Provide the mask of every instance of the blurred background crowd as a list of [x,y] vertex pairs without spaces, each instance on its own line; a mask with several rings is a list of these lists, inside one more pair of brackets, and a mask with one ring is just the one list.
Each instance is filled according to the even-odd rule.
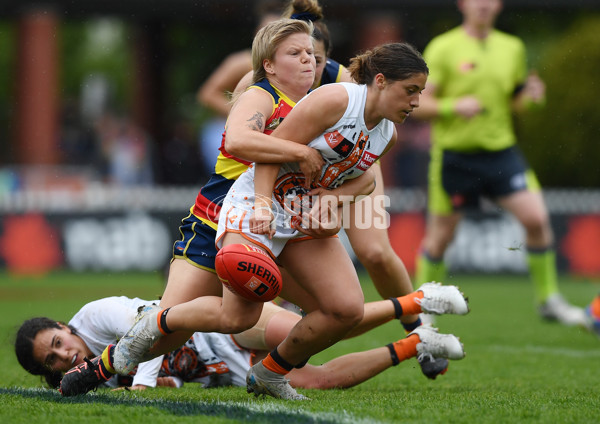
[[[205,137],[217,114],[197,101],[197,89],[224,57],[234,51],[249,48],[260,15],[282,8],[278,0],[148,1],[9,1],[0,6],[0,165],[4,168],[2,191],[10,181],[5,169],[33,165],[68,166],[68,175],[126,185],[202,184],[215,162],[201,147],[219,142]],[[523,149],[546,187],[599,187],[600,181],[595,141],[600,131],[600,111],[596,106],[597,71],[600,60],[600,4],[593,1],[561,1],[507,0],[497,27],[522,37],[529,49],[531,67],[536,68],[548,85],[548,107],[519,125]],[[332,0],[322,2],[333,42],[333,58],[344,64],[357,52],[387,41],[409,41],[421,51],[430,39],[460,22],[454,1],[346,1]],[[428,144],[428,127],[413,121],[402,128],[402,141],[384,162],[386,180],[390,186],[424,186]]]
[[[199,101],[199,87],[229,53],[249,48],[258,22],[266,12],[280,11],[283,1],[271,0],[120,0],[90,0],[75,2],[64,0],[4,0],[0,6],[0,206],[11,211],[9,194],[25,190],[82,190],[101,184],[126,187],[201,186],[211,173],[224,117]],[[596,0],[506,0],[497,27],[522,38],[528,48],[530,68],[535,68],[547,85],[547,107],[516,123],[521,147],[545,187],[587,192],[600,187],[600,166],[596,144],[600,131],[600,110],[597,106],[600,59],[600,3]],[[321,2],[333,43],[332,58],[345,65],[358,52],[389,41],[407,41],[422,51],[432,38],[460,23],[455,1],[441,0],[398,1],[394,0],[329,0]],[[425,189],[429,142],[429,124],[410,119],[399,129],[400,141],[382,162],[386,186],[390,189]]]

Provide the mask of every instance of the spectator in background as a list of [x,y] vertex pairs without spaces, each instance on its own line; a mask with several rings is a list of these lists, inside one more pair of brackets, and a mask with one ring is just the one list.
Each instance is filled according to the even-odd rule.
[[419,107],[412,116],[433,120],[431,159],[429,173],[429,216],[426,231],[417,265],[416,283],[445,280],[444,253],[454,237],[455,231],[466,207],[477,206],[480,196],[490,197],[500,206],[515,216],[525,229],[528,260],[540,316],[549,320],[556,320],[565,325],[585,325],[586,320],[582,309],[569,304],[559,293],[552,230],[538,181],[518,149],[512,122],[512,114],[543,105],[545,97],[545,85],[535,73],[527,74],[525,47],[520,39],[494,29],[495,21],[502,8],[502,0],[458,0],[458,7],[463,17],[462,25],[434,38],[425,50],[424,56],[430,68],[430,76]]
[[163,171],[163,179],[170,184],[179,185],[194,185],[205,182],[209,179],[210,172],[204,167],[198,154],[194,133],[189,123],[182,120],[174,123],[171,137],[162,149]]
[[100,159],[100,147],[97,145],[94,133],[88,122],[82,119],[79,104],[75,99],[66,99],[63,104],[60,140],[60,149],[62,157],[62,162],[67,165],[86,166],[97,166]]
[[96,129],[100,144],[103,157],[106,163],[106,179],[109,183],[122,186],[149,185],[153,184],[152,154],[148,136],[142,129],[138,127],[126,116],[119,117],[111,113],[106,113],[96,122]]

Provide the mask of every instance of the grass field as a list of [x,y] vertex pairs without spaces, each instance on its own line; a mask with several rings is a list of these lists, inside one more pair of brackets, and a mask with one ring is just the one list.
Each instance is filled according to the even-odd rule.
[[[190,383],[181,389],[154,389],[141,392],[113,392],[102,390],[77,398],[61,398],[57,392],[45,389],[38,377],[28,375],[17,363],[13,348],[14,333],[25,318],[43,315],[66,321],[86,302],[109,295],[124,295],[153,298],[163,292],[160,274],[90,274],[59,273],[36,279],[17,278],[0,273],[0,307],[2,319],[0,323],[0,423],[135,423],[141,421],[167,423],[253,423],[499,423],[600,423],[600,339],[579,329],[543,322],[537,316],[533,307],[532,288],[526,276],[460,276],[446,282],[459,285],[470,300],[471,312],[468,316],[447,316],[439,318],[436,325],[461,337],[467,353],[465,360],[452,362],[447,374],[432,382],[421,375],[415,360],[405,362],[352,389],[328,391],[302,390],[313,400],[305,402],[255,399],[239,387],[204,390]],[[340,343],[312,359],[311,363],[321,363],[340,354],[377,347],[403,337],[403,332],[397,323],[390,323],[365,336]],[[592,281],[562,278],[562,290],[573,303],[586,305],[600,288]],[[373,286],[365,278],[363,285],[367,300],[377,300]]]

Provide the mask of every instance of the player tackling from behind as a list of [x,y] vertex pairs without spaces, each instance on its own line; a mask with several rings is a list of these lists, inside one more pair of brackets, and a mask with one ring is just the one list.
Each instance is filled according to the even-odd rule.
[[[356,58],[350,68],[355,79],[362,84],[332,84],[316,90],[291,111],[266,141],[289,140],[300,147],[316,140],[313,146],[328,158],[327,165],[318,172],[303,173],[307,177],[297,188],[305,188],[316,179],[332,195],[368,193],[372,186],[367,165],[381,155],[396,136],[392,121],[401,123],[418,104],[419,95],[425,84],[427,68],[419,53],[404,43],[382,46]],[[353,264],[337,237],[314,238],[304,237],[296,230],[295,242],[285,243],[280,237],[268,238],[268,232],[273,216],[259,206],[254,211],[264,213],[255,216],[252,212],[245,215],[265,224],[265,232],[257,228],[261,234],[244,231],[246,238],[234,233],[225,232],[225,244],[254,241],[276,256],[304,290],[303,298],[296,302],[309,312],[291,331],[289,336],[261,362],[250,370],[247,381],[249,391],[287,399],[304,399],[289,384],[285,376],[292,368],[301,366],[311,356],[341,339],[362,321],[364,312],[363,297]],[[248,301],[225,289],[222,299],[203,297],[170,308],[148,307],[143,310],[137,322],[113,349],[106,349],[99,360],[66,375],[61,384],[62,393],[97,371],[100,365],[110,372],[128,373],[140,362],[161,353],[154,347],[149,355],[149,350],[160,337],[173,331],[212,331],[237,333],[254,325],[261,315],[262,304]],[[307,24],[307,32],[289,36],[288,48],[281,47],[282,57],[262,62],[267,81],[259,90],[248,90],[240,96],[229,117],[226,144],[229,138],[242,138],[245,126],[257,127],[251,140],[260,149],[259,136],[265,128],[265,121],[256,114],[256,102],[265,92],[278,91],[274,86],[314,77],[314,57],[312,53],[311,30]],[[430,355],[459,360],[464,354],[461,343],[445,343],[435,329],[424,327],[414,330],[408,338],[412,343],[432,346]],[[447,301],[448,292],[434,285],[421,291],[423,298],[435,303]],[[466,302],[459,294],[443,312],[467,313]],[[304,26],[298,22],[283,21],[267,25],[257,36],[273,30],[278,25]],[[339,143],[329,146],[324,135],[330,129],[340,134]],[[273,181],[265,196],[260,191],[270,183],[261,180],[261,185],[257,185],[258,194],[270,198],[273,191]],[[294,70],[299,59],[302,64],[300,74],[280,73],[282,69]],[[339,176],[328,183],[322,184],[324,173]],[[272,73],[283,76],[284,80],[267,80]],[[280,227],[285,237],[289,239],[289,228]],[[426,312],[426,302],[421,302],[421,310]],[[245,101],[255,98],[254,106]],[[334,150],[338,144],[345,149]],[[247,185],[248,181],[243,180],[238,184]],[[270,109],[272,100],[266,97]],[[248,221],[241,226],[248,229]],[[350,177],[349,183],[340,184]]]
[[[398,43],[380,46],[353,59],[349,69],[353,77],[359,84],[330,84],[317,89],[299,102],[273,134],[317,149],[325,158],[325,165],[312,181],[304,176],[294,162],[281,165],[256,164],[241,176],[230,189],[221,211],[217,240],[223,251],[238,244],[249,244],[262,249],[278,260],[312,298],[317,307],[309,311],[291,331],[289,336],[262,361],[249,371],[247,381],[249,392],[290,399],[304,399],[288,383],[285,377],[293,368],[302,366],[310,357],[335,343],[360,322],[363,316],[363,296],[354,267],[338,238],[333,237],[317,239],[303,235],[286,205],[288,195],[296,195],[298,205],[307,200],[301,195],[308,190],[326,189],[329,196],[341,194],[368,194],[372,188],[372,177],[365,173],[373,162],[384,153],[396,139],[394,122],[401,123],[418,104],[418,99],[427,77],[427,66],[418,53],[406,44]],[[230,313],[252,317],[263,307],[225,290],[223,303]],[[344,191],[344,181],[353,181],[353,192]],[[424,334],[432,330],[429,326],[412,332]],[[438,356],[448,356],[449,352],[440,351]],[[455,358],[463,353],[449,353]]]

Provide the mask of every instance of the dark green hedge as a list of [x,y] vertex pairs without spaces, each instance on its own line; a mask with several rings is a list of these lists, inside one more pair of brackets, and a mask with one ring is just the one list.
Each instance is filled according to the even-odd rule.
[[600,16],[596,15],[575,21],[572,27],[545,52],[538,63],[539,73],[546,83],[547,89],[547,104],[543,110],[528,113],[517,121],[520,143],[530,163],[537,173],[543,185],[547,187],[600,187]]

